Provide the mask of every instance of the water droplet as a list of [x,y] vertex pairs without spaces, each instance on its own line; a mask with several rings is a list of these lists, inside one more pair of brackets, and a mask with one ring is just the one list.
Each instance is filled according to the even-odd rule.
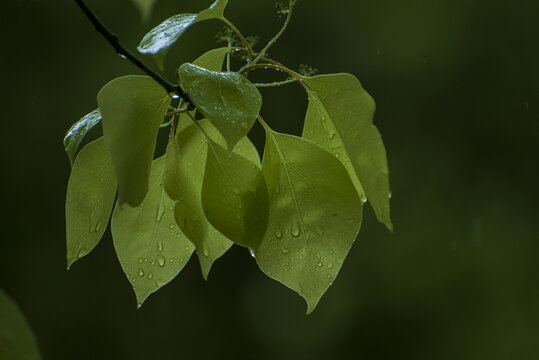
[[356,221],[355,220],[354,218],[350,218],[349,221],[350,224],[352,224]]
[[174,263],[174,259],[172,258],[170,258],[169,261],[170,263]]
[[147,263],[148,263],[149,259],[148,258],[144,258],[144,262]]
[[153,278],[153,274],[151,271],[148,275],[148,279],[151,280]]
[[158,263],[159,266],[162,267],[164,266],[166,261],[164,256],[163,256],[160,254],[159,253],[156,257],[156,259]]
[[187,245],[185,248],[186,251],[189,251],[190,249],[189,245],[188,247]]
[[319,261],[317,264],[318,267],[322,267],[323,265],[322,261]]
[[275,236],[279,239],[282,238],[282,234],[283,236],[281,228],[276,228],[275,232]]
[[290,249],[285,247],[283,247],[282,250],[283,254],[288,254],[290,251]]
[[138,272],[138,274],[140,277],[144,276],[144,272],[142,268],[140,268]]
[[142,264],[143,263],[143,259],[141,258],[138,259],[139,264]]
[[321,259],[321,254],[319,253],[316,254],[317,259]]
[[238,196],[241,194],[239,193],[241,193],[239,188],[237,187],[233,187],[232,191],[233,193],[234,194]]
[[173,230],[175,227],[175,225],[174,224],[170,224],[169,227],[169,229]]
[[334,252],[332,249],[329,249],[329,253],[332,255]]
[[391,199],[392,198],[392,194],[393,193],[389,192],[388,197],[389,198]]
[[181,97],[177,94],[173,94],[172,97],[174,99],[178,99]]
[[101,228],[102,221],[100,220],[99,220],[96,225],[95,230],[95,232],[99,232],[99,231]]
[[331,263],[328,263],[327,268],[328,269],[332,269],[333,267],[333,263],[329,262]]
[[292,224],[291,234],[295,237],[296,237],[300,235],[300,229],[299,225],[295,220]]
[[206,258],[207,257],[209,256],[209,252],[207,248],[205,246],[203,249],[203,254]]
[[157,243],[158,249],[158,251],[162,252],[163,250],[163,241],[160,237],[160,239],[158,239],[158,245]]
[[367,198],[365,197],[364,196],[361,200],[364,205],[367,201]]
[[119,53],[118,54],[121,58],[125,60],[126,59],[128,58],[124,55]]
[[253,249],[249,249],[250,254],[253,258],[257,258],[256,257],[255,253]]
[[[328,274],[327,277],[329,279],[333,278],[332,277],[331,274]],[[332,283],[329,284],[332,285]]]
[[331,140],[333,140],[335,138],[336,134],[337,133],[332,133],[329,138]]

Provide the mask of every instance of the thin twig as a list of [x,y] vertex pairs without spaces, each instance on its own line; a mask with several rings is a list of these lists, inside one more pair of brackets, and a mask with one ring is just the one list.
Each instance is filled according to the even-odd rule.
[[127,59],[149,76],[153,78],[157,82],[168,92],[185,98],[187,96],[179,85],[173,85],[145,65],[121,44],[117,36],[107,29],[104,25],[93,13],[82,0],[74,0],[94,26],[97,31],[102,34],[105,38],[119,55]]
[[268,87],[276,87],[293,83],[297,82],[298,80],[293,78],[289,78],[289,79],[277,82],[265,83],[252,83],[257,87],[261,88]]

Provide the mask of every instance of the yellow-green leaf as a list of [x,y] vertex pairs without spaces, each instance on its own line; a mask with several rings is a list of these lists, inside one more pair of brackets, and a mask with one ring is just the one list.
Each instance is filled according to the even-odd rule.
[[181,66],[179,70],[180,81],[183,88],[188,94],[193,103],[204,117],[210,121],[220,132],[226,140],[229,153],[233,149],[236,143],[247,134],[258,116],[262,103],[262,98],[257,88],[241,74],[233,72],[225,73],[212,71],[193,64],[186,63]]
[[263,163],[263,172],[268,186],[270,207],[267,231],[261,243],[254,249],[258,265],[269,276],[281,282],[304,297],[308,305],[308,313],[312,312],[325,292],[335,279],[360,229],[362,213],[362,203],[354,186],[344,166],[331,154],[310,141],[293,136],[276,133],[266,128],[267,137]]
[[236,153],[228,154],[226,150],[212,141],[209,145],[202,191],[202,201],[206,216],[213,226],[234,242],[240,245],[252,248],[259,243],[266,229],[269,209],[267,187],[259,165]]
[[96,125],[100,122],[102,117],[99,109],[96,109],[82,118],[71,127],[66,134],[63,141],[65,150],[69,158],[71,165],[73,166],[76,154],[81,143],[85,135]]
[[150,174],[150,188],[145,199],[138,207],[134,208],[127,205],[121,206],[116,206],[112,219],[112,231],[115,250],[125,273],[131,283],[136,295],[139,308],[148,296],[172,280],[182,269],[189,259],[194,249],[193,245],[182,232],[176,223],[174,215],[174,201],[170,199],[164,190],[162,178],[164,170],[165,158],[154,160]]
[[[203,275],[206,279],[214,261],[225,253],[233,243],[216,229],[207,219],[204,213],[201,196],[207,155],[207,141],[204,135],[196,125],[192,124],[180,131],[167,147],[164,183],[165,189],[171,198],[177,201],[175,207],[175,217],[180,227],[190,240],[195,244],[200,262]],[[260,163],[258,152],[252,143],[245,136],[235,148],[234,152],[244,156],[254,163]],[[198,122],[216,143],[223,145],[224,140],[217,130],[206,119]]]
[[24,316],[21,312],[16,304],[0,289],[0,359],[5,360],[40,360],[41,357],[37,343],[34,335]]
[[138,206],[144,199],[148,190],[148,178],[153,158],[158,131],[171,100],[167,93],[159,84],[149,77],[143,76],[125,76],[111,81],[102,88],[98,95],[97,100],[103,116],[102,122],[105,141],[111,158],[118,184],[118,195],[120,204],[126,203],[132,206]]
[[110,157],[106,148],[103,137],[83,147],[76,159],[68,183],[66,202],[66,229],[67,263],[68,268],[77,260],[88,254],[98,243],[106,229],[114,203],[117,186]]
[[309,87],[309,108],[305,122],[304,137],[313,141],[325,149],[333,153],[346,167],[359,193],[364,194],[371,204],[379,221],[383,223],[392,231],[393,227],[390,218],[390,197],[389,174],[385,149],[379,131],[373,124],[373,118],[375,110],[375,104],[372,98],[363,88],[357,79],[352,74],[333,74],[302,78]]
[[207,69],[207,70],[221,72],[223,62],[227,52],[228,52],[228,48],[224,47],[220,48],[216,48],[208,51],[202,55],[193,62],[194,65]]

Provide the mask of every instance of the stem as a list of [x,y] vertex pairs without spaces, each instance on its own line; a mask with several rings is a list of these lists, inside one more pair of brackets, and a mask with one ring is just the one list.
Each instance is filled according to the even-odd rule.
[[261,88],[268,87],[276,87],[293,83],[297,82],[299,80],[292,78],[288,79],[283,81],[267,83],[252,83],[257,87]]
[[248,42],[246,40],[242,33],[237,28],[234,24],[227,19],[225,18],[220,19],[225,22],[225,24],[231,28],[239,38],[242,43],[249,53],[250,58],[254,57],[254,53]]
[[264,48],[258,54],[254,60],[243,67],[239,72],[241,73],[248,70],[258,63],[264,56],[267,51],[272,45],[276,43],[278,39],[279,39],[286,29],[290,21],[292,15],[292,11],[295,4],[297,0],[290,0],[289,7],[286,20],[281,29],[276,36],[272,38]]
[[97,31],[102,34],[109,43],[119,55],[127,59],[162,86],[168,93],[172,93],[184,98],[187,96],[179,85],[173,85],[145,65],[121,44],[117,36],[107,29],[104,25],[93,13],[82,0],[75,0],[76,3],[94,26]]

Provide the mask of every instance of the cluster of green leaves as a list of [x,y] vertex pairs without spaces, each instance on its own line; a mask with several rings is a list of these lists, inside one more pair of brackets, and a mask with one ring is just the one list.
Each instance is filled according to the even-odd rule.
[[[123,269],[134,289],[140,306],[146,298],[176,276],[196,249],[204,278],[208,277],[211,265],[235,243],[248,249],[264,273],[302,295],[308,303],[308,313],[312,311],[336,277],[360,229],[363,205],[368,199],[378,219],[392,230],[389,212],[390,193],[386,155],[380,134],[373,124],[374,102],[355,77],[349,74],[313,75],[314,69],[305,67],[298,73],[267,57],[267,51],[288,24],[296,0],[291,0],[287,8],[279,7],[279,13],[287,16],[283,29],[260,52],[255,52],[248,41],[223,15],[228,0],[217,0],[208,8],[196,14],[180,14],[166,20],[148,33],[138,48],[140,52],[158,56],[174,43],[189,26],[208,19],[221,19],[236,35],[243,46],[228,46],[211,50],[193,62],[181,65],[178,71],[181,87],[189,96],[189,103],[176,99],[151,78],[144,76],[126,76],[111,81],[102,88],[97,97],[99,109],[84,117],[70,129],[65,139],[66,150],[73,164],[67,192],[66,210],[68,266],[90,252],[100,241],[112,213],[111,226],[115,249]],[[309,100],[302,138],[276,132],[260,117],[262,98],[256,86],[270,86],[274,84],[253,84],[248,79],[249,72],[258,69],[287,71],[290,81],[305,87]],[[265,128],[266,138],[263,161],[247,135],[256,120]],[[171,125],[166,155],[155,159],[154,153],[159,129]],[[102,122],[103,136],[85,146],[75,155],[84,135],[98,122]],[[223,71],[224,63],[229,70],[231,51],[243,52],[248,60],[238,71]]]

